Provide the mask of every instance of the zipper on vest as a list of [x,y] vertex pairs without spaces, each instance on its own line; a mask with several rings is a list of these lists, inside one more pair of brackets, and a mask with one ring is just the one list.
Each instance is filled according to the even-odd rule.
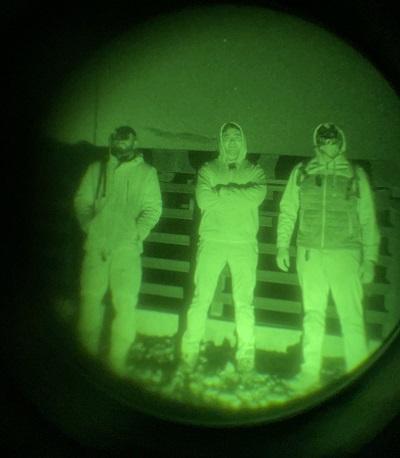
[[328,176],[329,175],[325,174],[324,179],[323,193],[322,204],[322,221],[321,242],[321,248],[324,248],[325,240],[325,236],[326,216],[326,203],[327,183]]

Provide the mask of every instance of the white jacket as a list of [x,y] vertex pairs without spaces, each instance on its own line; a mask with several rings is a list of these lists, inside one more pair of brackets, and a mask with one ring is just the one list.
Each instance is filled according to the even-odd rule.
[[131,246],[137,246],[138,250],[142,253],[142,242],[160,219],[162,204],[159,184],[156,169],[145,162],[140,154],[132,161],[120,163],[111,155],[105,165],[105,176],[101,179],[102,162],[98,161],[90,165],[83,177],[74,199],[74,206],[77,217],[82,229],[87,235],[85,246],[85,250],[96,249],[102,250],[107,253],[117,248]]
[[[219,157],[205,164],[200,170],[198,174],[196,189],[196,199],[201,212],[201,221],[199,231],[201,240],[236,243],[245,242],[255,242],[259,226],[258,208],[265,198],[267,190],[265,174],[261,166],[251,164],[245,157],[247,152],[245,138],[242,132],[242,136],[244,140],[242,151],[235,168],[230,168],[226,162],[221,140],[219,146]],[[225,125],[220,129],[220,138],[223,129]],[[240,125],[235,125],[242,131]]]

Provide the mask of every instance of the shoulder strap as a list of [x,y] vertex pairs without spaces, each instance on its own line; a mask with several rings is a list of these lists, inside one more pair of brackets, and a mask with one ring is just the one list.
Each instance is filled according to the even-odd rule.
[[105,197],[106,189],[106,162],[105,160],[101,160],[99,166],[99,173],[96,190],[95,197],[96,201],[98,199],[100,194],[100,190],[102,189],[103,193],[102,197]]
[[310,160],[306,161],[302,161],[299,166],[297,172],[296,183],[298,187],[301,184],[308,174],[307,169],[307,165],[309,164]]
[[352,176],[350,177],[349,182],[347,189],[347,191],[348,197],[351,193],[352,194],[356,197],[360,197],[359,186],[359,176],[358,169],[359,171],[359,166],[353,162],[354,161],[349,160],[350,167],[352,172]]

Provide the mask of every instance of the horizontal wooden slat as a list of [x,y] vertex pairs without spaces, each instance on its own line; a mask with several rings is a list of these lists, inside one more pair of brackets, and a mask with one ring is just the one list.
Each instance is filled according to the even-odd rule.
[[262,270],[257,270],[257,281],[276,283],[280,284],[297,285],[299,284],[297,274],[295,273],[291,273]]
[[[162,212],[162,217],[167,218],[177,219],[184,220],[193,220],[193,209],[184,209],[164,208]],[[267,212],[270,214],[268,215],[264,212],[260,215],[259,222],[261,227],[273,227],[273,217],[272,215],[277,213],[271,212]]]
[[[301,313],[301,302],[280,299],[259,297],[254,297],[254,305],[256,308],[263,309],[271,311],[279,312],[294,313]],[[225,304],[233,305],[232,295],[228,293],[221,293],[220,297]]]
[[371,324],[379,324],[383,325],[387,323],[388,317],[388,315],[386,311],[382,311],[366,310],[365,313],[365,319],[366,323]]
[[[153,232],[147,237],[146,242],[152,242],[184,246],[190,246],[190,236],[183,234],[173,234],[167,233]],[[259,243],[258,245],[260,254],[270,254],[275,255],[277,249],[276,244],[266,243]],[[378,262],[379,265],[388,266],[393,262],[391,256],[383,256],[383,255],[379,257]],[[292,246],[290,249],[290,255],[295,257],[296,253],[296,248]]]
[[259,219],[259,223],[260,227],[273,227],[273,218],[270,216],[266,216],[260,215]]
[[301,307],[301,303],[297,301],[293,301],[289,300],[272,298],[258,297],[254,297],[254,306],[257,308],[271,311],[289,313],[300,313],[302,309]]
[[[390,189],[385,192],[378,190],[374,192],[378,209],[381,210],[386,210],[392,208],[397,209],[399,205],[396,199],[391,198]],[[167,192],[183,193],[188,194],[193,194],[195,190],[195,183],[177,183],[161,182],[160,185],[162,191]],[[267,180],[267,185],[269,193],[275,192],[283,192],[287,182],[286,180]]]
[[144,256],[142,259],[142,266],[148,268],[163,270],[178,272],[189,272],[190,264],[188,261],[174,260],[173,259],[157,258],[148,257]]
[[153,283],[143,282],[141,286],[140,292],[146,294],[172,298],[181,299],[183,298],[183,288],[178,286],[166,285]]
[[[150,233],[145,242],[151,242],[167,244],[175,245],[188,246],[190,245],[190,236],[183,234],[174,234],[168,233],[154,232]],[[260,254],[270,254],[275,255],[277,251],[276,245],[269,243],[259,243],[258,245]],[[290,247],[290,255],[295,257],[296,251],[296,247]]]
[[[300,302],[273,298],[266,298],[256,297],[254,300],[254,306],[259,309],[263,309],[273,312],[289,313],[296,314],[301,313],[302,309]],[[143,283],[141,289],[141,293],[159,296],[179,299],[183,299],[183,288],[175,286],[151,283]],[[366,323],[383,324],[387,321],[387,313],[385,312],[370,310],[366,310],[365,313]],[[227,293],[222,293],[221,298],[224,303],[232,305],[233,304],[232,295]],[[327,317],[337,319],[338,317],[335,307],[327,307]]]
[[170,218],[184,220],[192,220],[193,218],[193,210],[191,209],[177,209],[165,208],[162,210],[162,214],[161,216],[165,218]]
[[391,286],[390,284],[382,283],[375,283],[371,284],[366,287],[366,291],[368,295],[374,294],[379,295],[384,295],[390,291]]
[[168,183],[162,182],[164,183],[160,183],[161,190],[164,192],[169,192],[185,194],[193,194],[196,187],[192,184],[180,183]]
[[[380,226],[380,231],[383,236],[392,237],[398,237],[399,235],[399,231],[397,227],[389,226]],[[279,211],[261,210],[259,214],[260,216],[260,220],[263,218],[271,218],[271,220],[276,217],[276,222],[279,215]]]
[[283,193],[285,186],[283,185],[269,185],[267,182],[267,191],[268,193],[277,192]]
[[[297,314],[302,312],[301,302],[273,298],[255,297],[254,300],[254,306],[259,309],[267,310],[272,312],[276,312]],[[379,311],[367,310],[365,312],[365,318],[367,323],[384,324],[387,319],[387,313]],[[327,307],[326,315],[329,318],[339,319],[335,307]],[[225,303],[232,305],[233,304],[232,295],[225,293],[222,296]]]
[[[269,254],[276,255],[277,251],[277,247],[276,244],[268,243],[258,243],[259,253],[264,254]],[[290,256],[295,256],[296,254],[296,248],[292,246],[289,250]]]
[[[176,234],[156,232],[150,233],[145,242],[153,242],[176,245],[186,246],[190,246],[190,236],[183,234]],[[275,255],[277,251],[276,244],[268,243],[258,243],[259,252],[262,254],[270,254]],[[290,255],[295,257],[296,251],[296,247],[290,247]]]
[[[385,311],[365,310],[365,321],[368,323],[381,324],[385,323],[385,322],[387,318],[387,312]],[[335,319],[339,319],[337,312],[335,307],[331,306],[327,306],[327,312],[326,314],[328,318]]]
[[154,232],[150,233],[145,242],[153,242],[167,244],[185,246],[190,246],[190,239],[189,235],[181,234],[174,234],[168,233]]
[[[142,259],[142,263],[143,267],[147,268],[177,272],[182,272],[186,273],[189,272],[190,266],[189,261],[185,261],[162,258],[149,257],[145,256]],[[257,280],[263,282],[275,283],[279,284],[294,285],[298,286],[299,284],[298,278],[296,273],[289,273],[264,270],[257,270]],[[367,291],[368,295],[375,294],[385,295],[389,290],[390,286],[389,284],[375,283],[376,284],[369,285]],[[228,276],[230,276],[229,269],[228,271]]]
[[285,186],[287,182],[287,180],[275,179],[266,179],[267,185],[274,185],[281,186]]

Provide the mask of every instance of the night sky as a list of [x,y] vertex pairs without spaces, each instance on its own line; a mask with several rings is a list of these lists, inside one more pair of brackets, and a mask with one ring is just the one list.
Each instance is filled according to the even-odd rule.
[[400,103],[394,91],[379,72],[357,51],[329,32],[314,24],[285,14],[263,9],[225,6],[184,11],[155,19],[112,41],[66,80],[62,95],[54,101],[45,132],[52,137],[72,143],[84,140],[101,145],[106,144],[108,135],[119,124],[130,124],[136,129],[142,146],[151,148],[213,150],[219,126],[227,120],[235,120],[242,125],[247,136],[249,151],[269,154],[312,155],[312,131],[319,122],[332,121],[338,123],[347,134],[348,157],[374,159],[397,159],[400,146]]

